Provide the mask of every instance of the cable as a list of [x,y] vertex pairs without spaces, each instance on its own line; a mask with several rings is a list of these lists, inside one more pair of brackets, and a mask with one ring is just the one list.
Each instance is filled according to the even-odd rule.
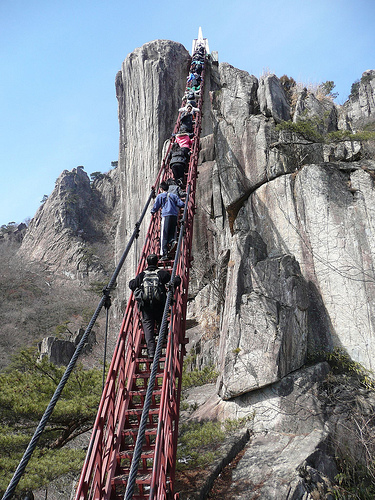
[[174,291],[174,282],[176,275],[177,265],[181,249],[182,241],[184,234],[183,228],[187,217],[187,209],[190,192],[190,184],[187,191],[184,213],[181,223],[179,238],[170,281],[171,285],[167,295],[166,303],[164,309],[161,326],[159,330],[159,336],[147,388],[146,396],[144,404],[139,428],[131,465],[125,493],[124,500],[131,500],[133,495],[136,477],[138,469],[139,460],[141,455],[143,442],[153,394],[158,366],[165,337],[169,309],[172,302]]
[[109,309],[111,305],[111,297],[108,295],[106,295],[106,300],[104,304],[104,306],[106,310],[106,317],[105,334],[104,349],[103,364],[103,368],[102,389],[102,393],[104,390],[105,382],[106,366],[106,362],[107,342],[108,334],[109,314]]
[[26,467],[36,447],[40,437],[49,419],[60,396],[73,369],[88,337],[96,321],[103,306],[107,303],[110,291],[114,288],[117,277],[134,241],[139,235],[139,229],[154,194],[154,187],[153,187],[139,219],[135,225],[135,228],[124,252],[107,286],[103,290],[103,295],[74,353],[52,397],[24,454],[1,500],[10,500],[19,481],[24,473]]

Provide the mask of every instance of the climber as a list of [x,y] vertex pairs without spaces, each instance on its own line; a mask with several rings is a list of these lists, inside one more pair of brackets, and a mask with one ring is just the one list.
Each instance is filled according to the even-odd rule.
[[185,132],[183,132],[175,135],[177,144],[188,154],[190,153],[190,149],[192,145],[192,141],[191,136],[193,134],[189,134]]
[[199,60],[195,60],[193,59],[190,69],[190,70],[192,73],[196,73],[199,75],[201,75],[205,63]]
[[201,82],[201,76],[197,73],[190,73],[188,77],[187,78],[187,87],[190,88],[199,86]]
[[173,193],[177,195],[181,199],[186,197],[186,192],[181,188],[179,183],[175,182],[177,181],[172,178],[168,178],[166,182],[169,188],[168,191],[168,193]]
[[[155,326],[159,327],[161,322],[165,305],[167,291],[166,286],[170,281],[171,277],[169,272],[164,269],[158,269],[158,257],[154,254],[149,254],[147,258],[148,267],[129,282],[129,288],[133,291],[139,306],[142,316],[142,322],[147,348],[148,357],[152,359],[155,353]],[[179,286],[181,281],[180,277],[176,276],[174,282],[175,287]],[[155,297],[150,300],[150,296]],[[149,293],[147,290],[153,290]]]
[[180,185],[184,185],[184,176],[186,167],[189,161],[189,154],[190,148],[181,148],[176,141],[172,146],[171,150],[168,157],[170,166],[172,170],[175,181]]
[[177,220],[179,209],[180,208],[184,207],[184,203],[175,193],[168,193],[169,187],[167,183],[163,181],[160,186],[163,191],[157,196],[153,207],[151,210],[152,217],[161,207],[162,209],[161,236],[160,240],[161,254],[162,254],[161,261],[165,261],[168,260],[168,251],[172,252],[175,248],[177,244],[176,238]]
[[189,104],[191,104],[195,109],[197,106],[197,100],[201,99],[200,98],[200,91],[195,92],[190,89],[188,89],[185,93],[182,99],[186,101],[186,105]]
[[179,131],[182,133],[183,132],[193,133],[193,127],[196,114],[200,110],[197,108],[193,108],[192,104],[188,102],[186,106],[179,109],[179,112],[181,112],[180,123],[180,127]]

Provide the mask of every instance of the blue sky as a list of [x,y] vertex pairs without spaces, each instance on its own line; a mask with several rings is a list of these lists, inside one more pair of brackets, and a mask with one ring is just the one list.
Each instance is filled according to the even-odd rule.
[[375,41],[375,2],[371,0],[257,0],[210,0],[191,3],[179,1],[55,0],[0,0],[0,225],[12,221],[19,222],[34,215],[44,194],[50,195],[57,178],[63,170],[83,165],[87,173],[108,171],[118,156],[118,121],[114,82],[115,76],[127,54],[143,44],[156,39],[167,39],[181,42],[189,51],[201,25],[211,50],[218,50],[220,62],[227,62],[258,77],[267,70],[279,76],[286,74],[300,82],[315,83],[333,80],[339,93],[338,104],[346,100],[352,84],[368,69],[375,69],[374,53]]

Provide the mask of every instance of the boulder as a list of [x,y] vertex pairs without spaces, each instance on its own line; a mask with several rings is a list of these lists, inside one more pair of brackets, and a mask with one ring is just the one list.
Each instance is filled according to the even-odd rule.
[[223,399],[229,399],[272,383],[304,365],[307,349],[307,332],[308,287],[300,272],[299,266],[293,257],[286,255],[273,258],[265,258],[263,247],[256,246],[257,240],[250,234],[245,238],[238,238],[236,247],[231,250],[230,267],[226,287],[226,298],[220,339],[218,392]]
[[[330,368],[326,362],[296,371],[280,381],[265,388],[236,397],[229,401],[223,401],[218,395],[212,395],[189,417],[195,420],[218,419],[224,421],[228,419],[245,422],[250,432],[250,442],[246,445],[244,453],[232,470],[232,479],[228,487],[228,498],[249,499],[263,498],[273,500],[289,499],[302,500],[306,493],[318,488],[318,483],[323,483],[320,487],[327,491],[337,472],[335,464],[330,455],[331,451],[328,444],[328,428],[325,423],[324,407],[318,396],[318,389],[328,374]],[[210,394],[209,388],[204,388],[204,394]]]
[[57,337],[45,337],[38,345],[40,355],[40,359],[47,357],[50,362],[56,365],[62,365],[67,366],[75,350],[74,342],[55,338]]
[[[47,357],[50,362],[56,365],[62,365],[67,366],[69,363],[85,331],[83,328],[80,328],[72,340],[59,339],[53,336],[45,337],[38,345],[39,352],[40,354],[39,359]],[[96,336],[94,331],[91,331],[87,339],[82,352],[86,354],[90,353],[96,343]]]

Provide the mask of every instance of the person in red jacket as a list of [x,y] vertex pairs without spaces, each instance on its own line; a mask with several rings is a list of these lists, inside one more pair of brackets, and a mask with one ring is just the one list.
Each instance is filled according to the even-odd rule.
[[189,152],[190,151],[192,144],[192,139],[190,138],[190,134],[186,133],[180,133],[176,134],[176,141],[182,149],[183,148],[187,148]]

